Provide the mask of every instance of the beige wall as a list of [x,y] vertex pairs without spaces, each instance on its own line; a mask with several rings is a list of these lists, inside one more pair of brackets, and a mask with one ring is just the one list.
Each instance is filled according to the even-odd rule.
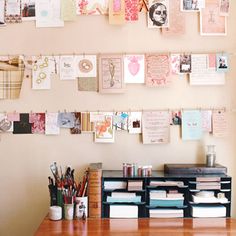
[[[171,127],[171,143],[167,145],[141,145],[138,135],[129,135],[124,132],[117,132],[115,144],[95,144],[91,134],[77,135],[70,135],[67,130],[63,130],[60,136],[53,137],[41,135],[15,135],[7,134],[1,135],[0,148],[0,190],[0,235],[32,235],[47,212],[49,203],[49,196],[47,186],[47,178],[50,174],[49,165],[54,161],[64,166],[70,163],[80,174],[90,162],[102,161],[105,169],[120,169],[123,162],[137,162],[141,164],[152,164],[155,169],[162,169],[164,163],[204,163],[204,149],[206,144],[215,143],[217,147],[217,161],[228,167],[229,173],[235,179],[236,166],[235,162],[236,147],[234,137],[236,130],[235,118],[236,113],[231,111],[236,108],[235,82],[236,70],[236,55],[231,56],[231,70],[227,75],[226,86],[196,87],[190,87],[186,78],[173,77],[173,84],[168,88],[147,88],[142,85],[128,85],[126,94],[119,95],[105,95],[89,92],[78,92],[76,81],[60,81],[54,78],[51,91],[31,91],[31,83],[28,79],[24,81],[20,99],[15,101],[0,101],[0,111],[11,111],[15,110],[21,112],[37,111],[80,110],[109,110],[161,108],[203,108],[226,107],[229,115],[229,137],[225,139],[216,139],[208,135],[198,142],[185,142],[179,139],[179,127]],[[64,28],[58,28],[36,29],[33,22],[27,22],[20,25],[10,25],[0,31],[0,54],[12,54],[16,53],[31,54],[95,53],[156,52],[217,52],[225,51],[231,53],[236,53],[236,2],[232,1],[231,13],[228,24],[228,37],[201,37],[198,32],[199,22],[196,14],[188,13],[188,18],[186,35],[178,37],[165,38],[156,30],[146,28],[146,17],[142,14],[138,23],[129,23],[121,27],[110,26],[106,18],[102,16],[78,17],[76,22],[66,23]],[[236,205],[233,200],[233,216],[236,217]]]

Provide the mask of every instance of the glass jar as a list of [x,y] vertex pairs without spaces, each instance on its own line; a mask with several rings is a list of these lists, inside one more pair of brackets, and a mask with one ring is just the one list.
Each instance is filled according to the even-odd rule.
[[206,160],[206,166],[209,167],[213,167],[215,166],[216,154],[215,149],[215,145],[207,145]]

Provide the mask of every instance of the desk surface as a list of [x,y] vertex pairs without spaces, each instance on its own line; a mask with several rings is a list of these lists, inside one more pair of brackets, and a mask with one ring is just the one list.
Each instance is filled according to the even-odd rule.
[[55,235],[86,235],[97,236],[99,235],[104,236],[108,235],[121,236],[147,236],[151,235],[178,236],[188,236],[192,235],[197,236],[223,236],[236,235],[236,219],[228,218],[196,218],[192,219],[188,218],[164,219],[147,219],[149,218],[141,219],[94,219],[90,218],[85,220],[76,220],[70,221],[66,220],[56,221],[51,221],[46,217],[35,234],[36,236]]

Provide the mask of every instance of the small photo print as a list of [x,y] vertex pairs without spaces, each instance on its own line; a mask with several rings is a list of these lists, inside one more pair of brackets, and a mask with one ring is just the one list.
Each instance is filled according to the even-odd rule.
[[170,125],[181,125],[182,121],[181,111],[179,110],[173,110],[171,113],[171,120]]
[[198,11],[202,8],[205,8],[205,0],[181,0],[181,11]]
[[156,1],[154,0],[149,2],[149,11],[147,12],[148,16],[148,28],[158,28],[169,27],[169,0],[160,0]]
[[220,15],[223,16],[228,16],[229,14],[229,4],[230,6],[229,0],[219,0],[220,10]]
[[191,73],[191,55],[189,54],[183,54],[185,55],[180,55],[180,73]]
[[23,20],[35,20],[35,0],[21,0],[21,5],[22,9],[21,14]]
[[217,54],[217,71],[221,72],[225,72],[228,71],[229,67],[228,69],[229,66],[228,65],[228,55],[226,54]]

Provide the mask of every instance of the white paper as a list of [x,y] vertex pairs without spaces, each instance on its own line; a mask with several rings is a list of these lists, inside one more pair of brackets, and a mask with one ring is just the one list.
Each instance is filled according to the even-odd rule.
[[5,12],[5,1],[4,0],[0,0],[0,27],[5,25],[5,21],[4,17],[5,13],[4,10]]
[[52,57],[44,56],[37,57],[33,56],[33,60],[35,63],[33,64],[32,79],[32,89],[36,89],[40,90],[49,89],[51,88],[51,75],[54,70],[55,70],[54,65],[54,63]]
[[76,69],[76,76],[79,77],[97,77],[97,59],[96,55],[79,55],[75,57],[76,63],[75,61]]
[[20,15],[20,0],[9,0],[7,1],[6,2],[6,15]]
[[215,68],[208,68],[208,55],[204,54],[192,54],[192,72],[190,75],[190,85],[221,85],[225,84],[225,74],[216,72]]
[[48,135],[59,135],[60,133],[60,129],[58,125],[57,126],[58,117],[58,113],[46,113],[45,116],[45,134]]
[[148,112],[143,112],[142,121],[143,140],[143,144],[161,144],[168,143],[170,139],[170,115],[168,111],[152,111]]
[[60,79],[63,80],[74,80],[76,79],[75,70],[75,57],[70,55],[66,56],[61,56],[60,59]]
[[124,79],[125,83],[144,83],[145,74],[144,69],[145,68],[144,55],[125,55],[124,58]]
[[90,122],[103,122],[105,119],[105,113],[95,112],[90,112]]
[[36,3],[35,9],[36,11],[36,27],[63,27],[64,25],[64,21],[60,19],[61,15],[60,8],[61,8],[61,4],[60,0],[37,0]]
[[142,119],[142,112],[130,112],[128,120],[128,129],[129,133],[133,134],[137,134],[142,133],[142,126],[141,128],[142,121],[141,123]]

